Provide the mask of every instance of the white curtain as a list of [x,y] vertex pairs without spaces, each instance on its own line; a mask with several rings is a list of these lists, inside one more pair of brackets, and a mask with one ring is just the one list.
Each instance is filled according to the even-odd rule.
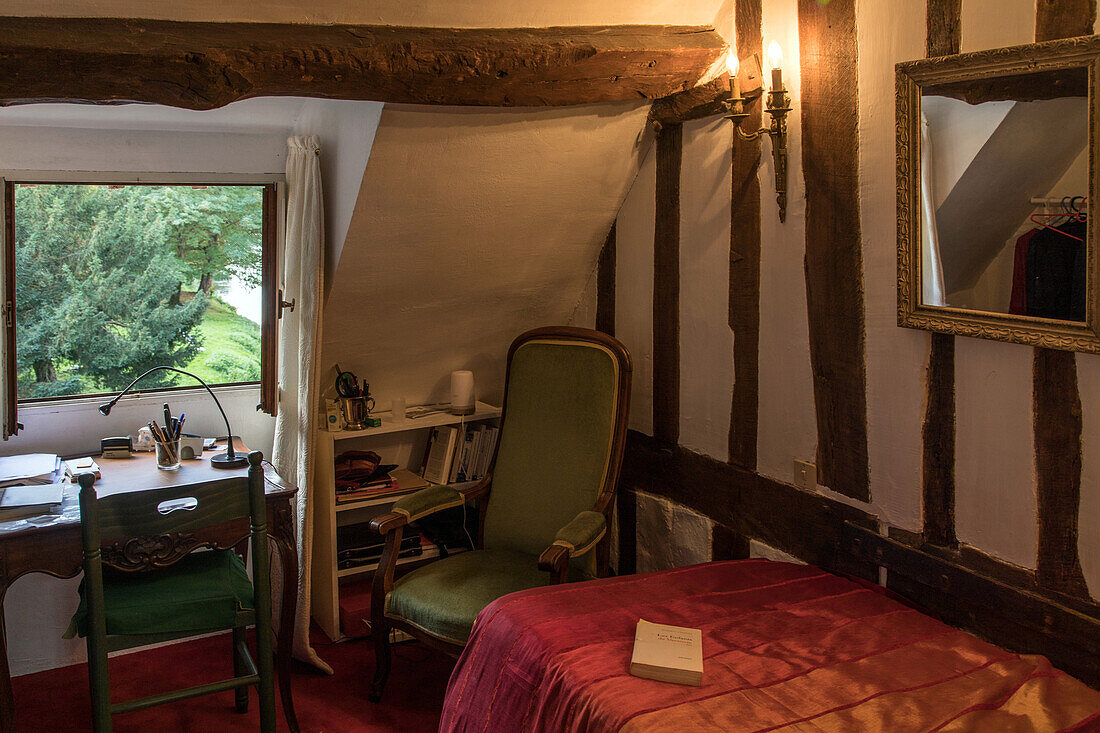
[[296,302],[294,311],[284,310],[279,333],[279,397],[272,462],[278,472],[298,486],[296,521],[299,563],[297,615],[295,621],[294,656],[332,674],[332,669],[319,658],[309,644],[311,563],[312,559],[314,447],[318,427],[319,381],[318,361],[321,347],[321,300],[323,292],[324,232],[319,140],[316,135],[289,137],[286,167],[287,203],[283,272],[284,300]]
[[921,260],[922,305],[946,306],[942,266],[937,230],[932,166],[933,154],[928,120],[922,112],[921,127]]

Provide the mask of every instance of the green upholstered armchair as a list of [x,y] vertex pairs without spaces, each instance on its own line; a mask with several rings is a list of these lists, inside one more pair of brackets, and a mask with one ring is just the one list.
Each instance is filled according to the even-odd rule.
[[[387,538],[372,589],[372,634],[376,650],[376,670],[370,699],[379,701],[390,667],[389,629],[402,629],[432,647],[457,657],[464,647],[477,614],[494,599],[512,592],[607,572],[607,542],[602,543],[625,444],[631,372],[630,357],[622,343],[597,331],[566,327],[534,329],[516,338],[509,351],[500,438],[492,472],[474,487],[460,492],[446,486],[433,486],[397,501],[391,512],[375,518],[371,525]],[[452,555],[415,570],[394,581],[394,572],[403,530],[411,522],[439,510],[477,501],[479,512],[478,549]]]

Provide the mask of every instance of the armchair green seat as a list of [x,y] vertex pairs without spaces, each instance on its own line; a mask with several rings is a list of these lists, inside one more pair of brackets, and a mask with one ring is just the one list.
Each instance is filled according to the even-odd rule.
[[[462,491],[436,485],[397,501],[390,512],[374,519],[371,525],[387,539],[372,591],[372,635],[376,649],[376,671],[370,699],[380,701],[390,666],[389,628],[398,628],[451,655],[460,654],[480,610],[505,594],[549,584],[594,577],[606,572],[606,520],[617,483],[626,436],[631,369],[630,357],[621,343],[607,335],[586,329],[559,327],[532,330],[516,338],[509,351],[500,438],[492,472],[475,487]],[[479,548],[437,560],[394,580],[397,553],[404,528],[421,517],[475,500],[479,509]]]

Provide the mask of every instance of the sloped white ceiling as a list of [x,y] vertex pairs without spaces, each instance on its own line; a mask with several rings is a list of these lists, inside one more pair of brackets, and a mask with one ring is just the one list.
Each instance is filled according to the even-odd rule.
[[517,334],[536,326],[569,322],[595,269],[598,253],[650,140],[645,135],[648,105],[628,103],[547,110],[474,110],[387,106],[383,113],[324,315],[323,383],[330,387],[333,363],[354,371],[370,385],[383,410],[392,397],[405,397],[410,404],[445,398],[450,370],[473,368],[482,400],[500,401],[507,346]]

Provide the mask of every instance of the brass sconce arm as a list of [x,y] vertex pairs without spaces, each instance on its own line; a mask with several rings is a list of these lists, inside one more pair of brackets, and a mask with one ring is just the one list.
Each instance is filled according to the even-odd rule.
[[747,141],[753,141],[766,134],[771,138],[775,175],[776,194],[780,221],[785,223],[787,202],[787,177],[788,161],[787,140],[788,134],[786,117],[791,110],[789,96],[784,89],[768,91],[765,112],[771,116],[771,125],[747,134],[741,127],[741,122],[750,115],[744,111],[745,97],[732,96],[727,103],[731,113],[725,116],[732,121],[739,137]]

